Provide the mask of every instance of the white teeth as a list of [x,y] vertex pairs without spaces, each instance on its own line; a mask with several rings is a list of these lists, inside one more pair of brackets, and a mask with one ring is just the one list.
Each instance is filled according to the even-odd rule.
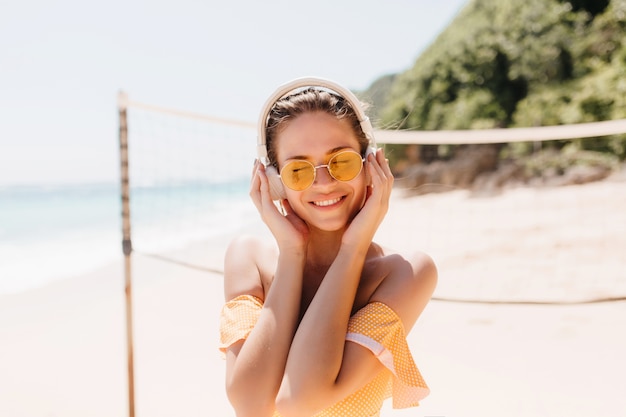
[[336,198],[336,199],[321,201],[313,202],[316,206],[320,206],[322,207],[329,206],[335,204],[341,200],[341,198]]

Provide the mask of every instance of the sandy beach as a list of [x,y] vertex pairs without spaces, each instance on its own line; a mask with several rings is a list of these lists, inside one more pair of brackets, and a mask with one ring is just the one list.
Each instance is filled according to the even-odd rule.
[[[626,301],[607,301],[614,298],[626,298],[626,179],[622,173],[599,183],[547,189],[518,188],[490,197],[474,197],[467,190],[405,198],[403,190],[395,190],[391,209],[377,236],[378,242],[402,251],[422,250],[434,257],[441,274],[435,296],[408,337],[413,354],[432,391],[419,408],[392,411],[388,402],[382,416],[477,417],[515,416],[622,417],[626,415]],[[35,290],[0,297],[0,417],[108,417],[128,415],[123,270],[119,262],[82,276],[72,277]],[[221,274],[135,254],[133,260],[136,415],[141,417],[204,416],[234,416],[223,390],[224,363],[218,352],[218,316],[223,300]],[[219,271],[228,236],[188,248],[187,256]],[[260,223],[254,232],[265,233]]]

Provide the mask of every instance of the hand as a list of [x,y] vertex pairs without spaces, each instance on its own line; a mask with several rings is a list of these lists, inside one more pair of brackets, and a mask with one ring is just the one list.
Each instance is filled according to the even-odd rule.
[[346,245],[365,245],[369,246],[379,226],[382,222],[388,210],[390,196],[393,188],[394,178],[386,158],[382,149],[378,149],[375,155],[368,155],[366,162],[366,168],[371,180],[371,187],[368,187],[365,203],[363,207],[351,222],[342,239],[342,243]]
[[257,160],[255,165],[251,183],[250,195],[264,222],[269,228],[281,249],[286,249],[290,248],[299,249],[305,248],[308,243],[309,235],[309,230],[306,224],[292,209],[287,199],[280,201],[284,214],[280,212],[276,204],[271,198],[268,178],[267,178],[264,165]]

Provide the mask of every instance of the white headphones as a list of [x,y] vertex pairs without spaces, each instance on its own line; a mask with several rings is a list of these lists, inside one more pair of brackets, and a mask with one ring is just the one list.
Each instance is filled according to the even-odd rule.
[[294,93],[298,90],[310,87],[325,89],[344,98],[348,102],[355,112],[359,120],[362,130],[369,142],[366,157],[371,153],[375,153],[377,148],[371,123],[363,109],[361,103],[355,95],[348,89],[332,81],[326,79],[314,77],[305,77],[295,79],[280,86],[266,101],[260,114],[258,123],[257,146],[257,155],[259,159],[266,167],[266,172],[270,185],[270,191],[273,200],[281,200],[286,198],[284,187],[276,168],[269,164],[266,142],[266,134],[267,122],[271,109],[277,101],[286,96]]

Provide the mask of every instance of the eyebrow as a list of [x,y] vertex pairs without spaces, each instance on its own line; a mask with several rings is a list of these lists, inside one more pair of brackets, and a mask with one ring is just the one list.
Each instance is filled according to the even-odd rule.
[[[338,152],[344,150],[348,149],[352,149],[350,146],[346,145],[342,146],[339,146],[334,148],[330,150],[326,153],[327,156]],[[295,160],[293,159],[307,160],[311,158],[305,155],[296,155],[285,159],[288,160]]]

